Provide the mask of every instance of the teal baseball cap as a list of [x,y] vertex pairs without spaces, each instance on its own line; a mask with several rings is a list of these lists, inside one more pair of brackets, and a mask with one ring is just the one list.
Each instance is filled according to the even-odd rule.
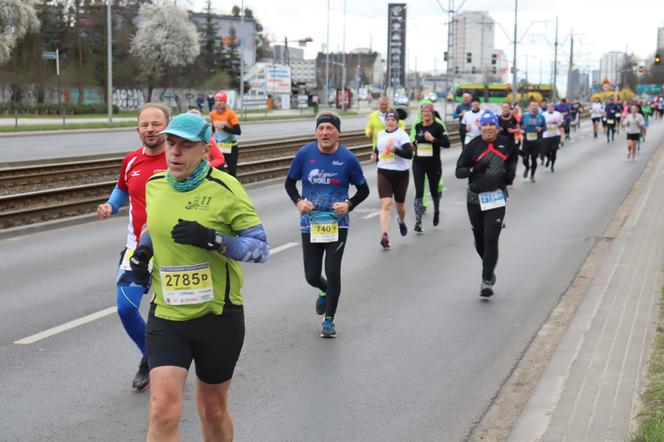
[[193,142],[202,141],[206,143],[209,143],[211,135],[211,127],[204,118],[196,114],[187,112],[175,116],[169,123],[166,129],[160,132],[160,134],[171,134]]

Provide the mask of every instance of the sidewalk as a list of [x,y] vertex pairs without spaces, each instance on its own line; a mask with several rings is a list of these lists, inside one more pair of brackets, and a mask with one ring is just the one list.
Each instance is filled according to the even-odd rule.
[[659,300],[664,280],[664,153],[664,145],[655,154],[638,183],[635,203],[608,249],[597,275],[576,312],[551,360],[542,374],[509,439],[515,442],[556,441],[625,441],[630,433],[638,407],[651,347],[655,332]]

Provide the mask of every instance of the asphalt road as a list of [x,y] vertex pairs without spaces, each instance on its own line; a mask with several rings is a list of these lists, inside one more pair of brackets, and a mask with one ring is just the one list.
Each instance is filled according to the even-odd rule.
[[[231,390],[231,403],[238,441],[441,441],[462,441],[480,418],[573,277],[656,149],[664,140],[664,124],[656,122],[636,162],[627,161],[624,134],[611,145],[588,134],[589,125],[560,151],[555,174],[540,168],[534,185],[519,177],[511,193],[497,274],[496,295],[488,302],[478,298],[481,268],[474,250],[465,205],[465,182],[452,177],[458,149],[443,152],[444,174],[448,187],[443,197],[441,225],[432,229],[430,215],[425,218],[425,234],[399,237],[393,225],[391,251],[380,250],[374,166],[364,167],[373,195],[354,212],[343,265],[343,291],[336,320],[338,339],[322,341],[318,336],[321,319],[314,314],[315,290],[305,285],[296,214],[280,183],[251,188],[249,192],[264,222],[273,248],[298,243],[273,255],[265,265],[244,264],[247,336]],[[14,344],[17,340],[113,306],[115,265],[125,234],[126,219],[113,219],[0,241],[3,289],[0,293],[0,441],[144,440],[147,427],[148,395],[134,393],[128,388],[140,358],[114,313],[31,344]],[[183,440],[200,440],[191,372],[186,390],[181,435]]]
[[[109,153],[116,154],[123,154],[140,147],[140,141],[134,128],[107,132],[93,132],[60,134],[51,132],[47,135],[39,134],[30,134],[0,138],[0,162],[7,162],[57,158]],[[241,142],[307,135],[314,136],[315,128],[314,118],[307,120],[272,122],[250,122],[241,124],[243,134],[239,138]],[[342,131],[362,129],[366,126],[367,116],[343,117],[342,122]]]

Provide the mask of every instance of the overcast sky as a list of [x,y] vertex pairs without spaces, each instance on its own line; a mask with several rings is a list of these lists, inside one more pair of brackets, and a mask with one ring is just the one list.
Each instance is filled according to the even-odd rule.
[[[517,62],[520,73],[525,73],[527,60],[528,77],[532,81],[549,81],[554,57],[555,19],[559,19],[559,72],[565,73],[568,67],[570,35],[573,29],[575,37],[575,64],[583,70],[598,69],[601,55],[610,51],[628,51],[649,62],[656,49],[657,27],[664,27],[664,0],[518,0],[518,35],[520,42],[517,48]],[[326,44],[327,0],[245,0],[245,7],[250,7],[271,37],[282,42],[285,36],[292,40],[307,37],[314,38],[305,50],[305,58],[312,58]],[[447,17],[436,0],[413,0],[402,2],[408,4],[407,29],[408,70],[429,71],[444,69],[443,54],[447,47]],[[345,50],[371,46],[384,55],[387,47],[387,1],[376,0],[346,1],[345,38]],[[495,45],[512,59],[512,38],[514,30],[514,0],[454,0],[457,9],[462,4],[461,11],[488,11],[495,21]],[[330,0],[330,49],[342,51],[344,45],[344,0]],[[215,13],[229,13],[234,2],[213,0]],[[206,0],[180,0],[181,5],[188,3],[193,10],[202,11]],[[446,9],[450,0],[439,0]],[[564,76],[558,84],[565,87]]]

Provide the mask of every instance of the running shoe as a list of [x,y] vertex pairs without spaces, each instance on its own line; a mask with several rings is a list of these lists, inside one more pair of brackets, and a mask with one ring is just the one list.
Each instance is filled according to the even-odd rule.
[[416,223],[414,227],[414,231],[418,233],[422,233],[423,229],[422,228],[422,224],[420,223]]
[[321,315],[325,314],[326,306],[326,293],[321,290],[318,297],[317,296],[316,305],[316,314]]
[[528,167],[526,167],[523,174],[523,178],[527,178],[528,176],[528,175],[530,168]]
[[433,226],[438,226],[440,219],[440,215],[439,211],[435,212],[434,213],[433,222]]
[[335,338],[336,336],[336,332],[334,324],[332,320],[333,319],[326,318],[322,324],[322,329],[320,335],[320,337],[325,338]]
[[480,296],[486,298],[487,298],[491,297],[494,293],[492,287],[491,281],[482,280],[480,291]]
[[132,388],[138,391],[144,391],[149,385],[149,368],[146,359],[142,358],[140,363],[139,368],[132,382]]
[[533,176],[531,176],[530,181],[531,183],[535,183],[536,181],[535,177]]
[[381,237],[380,244],[384,249],[388,249],[390,247],[390,243],[389,238],[387,233],[383,233],[383,234]]
[[401,236],[405,236],[404,237],[407,235],[408,231],[406,224],[402,222],[398,222],[400,232]]
[[548,168],[550,164],[550,159],[547,158],[547,160],[545,166],[546,167]]

